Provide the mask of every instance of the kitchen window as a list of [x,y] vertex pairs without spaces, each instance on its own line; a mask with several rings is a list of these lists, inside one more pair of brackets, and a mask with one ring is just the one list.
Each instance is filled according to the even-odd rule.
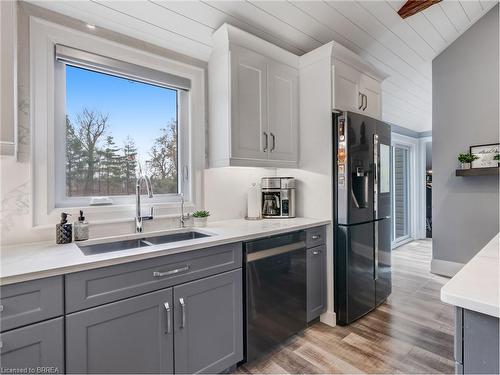
[[[153,49],[130,40],[111,40],[98,28],[91,32],[84,32],[36,18],[30,18],[29,45],[29,59],[30,97],[29,108],[31,147],[32,226],[37,227],[51,227],[60,220],[61,211],[77,214],[82,207],[95,225],[131,221],[135,214],[135,189],[132,176],[140,162],[145,173],[154,175],[155,185],[154,198],[144,200],[143,204],[154,205],[156,218],[178,215],[181,193],[186,201],[185,210],[192,210],[202,203],[202,173],[205,163],[205,63],[182,59],[166,50]],[[90,120],[98,124],[105,120],[107,128],[98,139],[98,147],[92,148],[93,158],[89,160],[88,140],[82,139],[79,128]],[[129,134],[135,147],[126,142]],[[158,138],[156,151],[150,151]],[[170,156],[155,159],[160,153]],[[168,150],[159,148],[168,144]],[[112,203],[102,206],[95,203]],[[162,135],[169,142],[163,142]]]
[[166,202],[179,199],[178,194],[187,192],[188,177],[187,168],[182,168],[187,158],[186,120],[187,116],[187,100],[190,84],[189,80],[132,64],[61,45],[55,45],[56,115],[59,120],[56,124],[56,136],[60,141],[56,142],[55,199],[56,207],[68,207],[94,205],[103,202],[109,204],[126,204],[134,202],[136,179],[138,173],[143,173],[151,177],[155,202]]

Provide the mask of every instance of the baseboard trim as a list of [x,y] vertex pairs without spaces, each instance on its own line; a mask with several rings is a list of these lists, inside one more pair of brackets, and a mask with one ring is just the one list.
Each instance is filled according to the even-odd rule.
[[437,259],[432,259],[431,264],[431,271],[432,273],[449,277],[453,277],[465,264],[454,262]]
[[335,312],[331,311],[326,311],[325,313],[321,314],[320,319],[321,322],[328,325],[332,327],[335,327],[336,325],[336,316]]

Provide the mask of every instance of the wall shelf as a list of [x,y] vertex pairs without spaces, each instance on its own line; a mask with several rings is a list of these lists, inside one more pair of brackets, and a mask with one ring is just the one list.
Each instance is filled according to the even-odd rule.
[[499,175],[500,167],[490,167],[486,168],[479,168],[461,169],[457,169],[456,172],[456,176],[480,176],[495,175]]

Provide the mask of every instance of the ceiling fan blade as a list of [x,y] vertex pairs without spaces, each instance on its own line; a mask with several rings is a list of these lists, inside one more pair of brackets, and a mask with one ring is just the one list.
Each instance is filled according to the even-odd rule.
[[404,19],[413,15],[443,0],[408,0],[401,8],[397,13]]

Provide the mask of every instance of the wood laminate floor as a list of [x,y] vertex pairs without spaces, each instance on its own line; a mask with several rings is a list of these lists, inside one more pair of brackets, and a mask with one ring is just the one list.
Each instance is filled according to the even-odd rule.
[[237,373],[412,373],[454,373],[453,350],[453,308],[441,302],[439,297],[440,289],[448,279],[430,273],[431,247],[431,240],[422,240],[409,243],[393,251],[393,291],[387,302],[374,311],[347,327],[331,327],[319,322],[311,326],[302,333],[294,336],[283,345],[264,358],[244,365],[238,368]]

